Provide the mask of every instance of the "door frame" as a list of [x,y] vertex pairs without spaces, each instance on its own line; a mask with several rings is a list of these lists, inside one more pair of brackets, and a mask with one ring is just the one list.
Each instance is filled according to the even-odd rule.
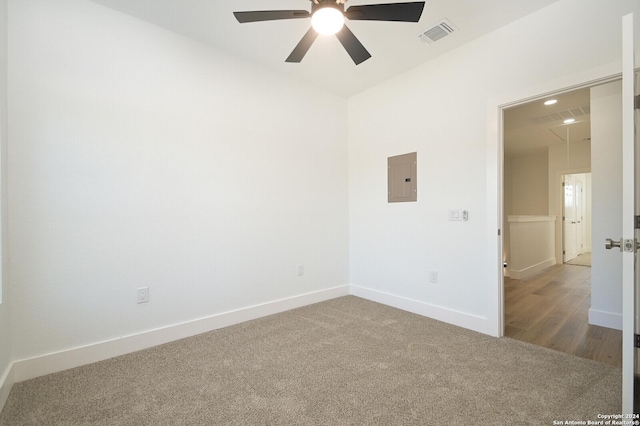
[[[557,187],[557,182],[562,183],[565,176],[568,175],[584,175],[591,174],[591,168],[586,168],[566,169],[570,171],[560,170],[556,170],[555,179],[553,185],[554,191],[556,191],[553,195],[556,199],[556,204],[559,198],[562,203],[564,210],[564,192],[562,187]],[[564,226],[562,218],[558,219],[560,224],[559,229],[559,236],[556,237],[556,242],[559,241],[559,250],[556,246],[556,262],[560,264],[564,263]],[[584,218],[583,216],[580,224],[583,230],[582,242],[587,242],[585,231]],[[579,213],[585,213],[583,209],[586,209],[586,199],[583,191],[582,205],[582,211]],[[578,255],[584,253],[578,247]],[[586,180],[583,184],[583,190],[586,188]],[[591,195],[589,192],[589,198]]]
[[585,219],[586,213],[586,191],[585,193],[586,185],[586,174],[578,174],[575,183],[575,192],[577,223],[576,231],[577,231],[576,239],[577,251],[578,257],[584,253],[586,229]]
[[[561,187],[563,176],[569,174],[582,174],[591,173],[591,167],[587,168],[569,168],[556,170],[553,180],[554,178],[552,185],[555,191],[553,195],[555,198],[556,205],[561,205],[563,202],[562,185]],[[556,237],[554,243],[555,243],[556,263],[560,264],[564,263],[563,255],[564,243],[563,241],[564,235],[563,225],[561,216],[556,219]]]
[[[562,263],[567,262],[567,254],[569,235],[568,236],[570,230],[567,226],[568,221],[567,214],[567,182],[571,185],[573,191],[575,191],[575,185],[573,179],[574,174],[563,174],[563,193],[562,212],[561,227],[562,255]],[[577,241],[577,226],[573,226],[573,239],[575,255],[572,259],[578,256]],[[573,192],[571,201],[573,210],[574,220],[576,213],[577,215],[576,208],[575,192]],[[571,225],[577,225],[575,219]]]
[[[622,78],[621,63],[615,62],[579,73],[568,75],[553,81],[540,83],[509,93],[502,93],[487,99],[487,203],[488,207],[486,229],[489,246],[487,252],[487,265],[495,265],[489,269],[489,276],[494,287],[494,296],[489,296],[487,319],[487,333],[499,337],[504,336],[504,285],[503,262],[504,186],[504,159],[503,111],[507,108],[544,98],[552,95],[611,82]],[[633,387],[624,376],[629,370],[634,371],[629,366],[623,365],[623,411],[630,413],[632,404],[627,400],[630,388],[633,397]],[[634,298],[623,299],[623,323],[625,319],[624,312],[633,309]],[[628,350],[625,346],[626,335],[624,330],[629,328],[625,321],[623,325],[623,364],[625,356],[624,352]],[[623,297],[626,291],[623,285]]]
[[608,83],[622,78],[618,68],[614,72],[613,65],[607,70],[595,71],[567,77],[556,82],[541,86],[532,87],[522,91],[491,98],[489,104],[487,122],[493,124],[488,127],[487,149],[488,169],[487,176],[490,182],[487,195],[489,201],[488,206],[495,206],[495,211],[489,211],[487,231],[490,236],[489,241],[493,246],[488,250],[489,264],[496,265],[492,270],[494,277],[494,297],[489,299],[488,322],[488,333],[497,337],[504,337],[504,276],[503,272],[504,198],[504,110],[534,101],[542,100],[551,96]]

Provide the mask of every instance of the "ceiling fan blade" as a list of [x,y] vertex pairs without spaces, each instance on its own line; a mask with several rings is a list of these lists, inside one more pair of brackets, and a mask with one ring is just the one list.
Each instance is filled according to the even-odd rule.
[[345,25],[336,35],[338,39],[352,59],[356,65],[360,64],[371,57],[370,53],[366,49],[362,44],[350,30]]
[[310,28],[300,41],[286,60],[286,62],[297,63],[301,62],[301,61],[315,40],[318,36],[318,33],[312,28]]
[[254,22],[289,19],[296,19],[307,18],[311,16],[310,12],[305,10],[273,10],[269,11],[256,11],[234,12],[234,15],[240,23]]
[[351,20],[365,20],[388,21],[415,22],[419,22],[425,3],[426,2],[407,2],[405,3],[379,4],[353,6],[348,8],[345,12],[345,16]]

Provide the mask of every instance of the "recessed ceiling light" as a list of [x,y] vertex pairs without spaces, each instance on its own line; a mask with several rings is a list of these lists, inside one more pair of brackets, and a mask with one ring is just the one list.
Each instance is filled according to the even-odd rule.
[[548,105],[552,105],[556,103],[557,103],[557,99],[551,99],[546,101],[545,100],[544,105],[550,106]]
[[564,119],[564,124],[570,124],[575,122],[576,121],[575,118],[570,118],[565,120]]

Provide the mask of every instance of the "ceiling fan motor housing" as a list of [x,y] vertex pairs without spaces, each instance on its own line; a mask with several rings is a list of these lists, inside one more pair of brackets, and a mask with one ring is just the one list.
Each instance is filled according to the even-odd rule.
[[318,10],[327,7],[331,7],[339,11],[344,14],[344,3],[339,0],[312,0],[311,14],[315,13]]

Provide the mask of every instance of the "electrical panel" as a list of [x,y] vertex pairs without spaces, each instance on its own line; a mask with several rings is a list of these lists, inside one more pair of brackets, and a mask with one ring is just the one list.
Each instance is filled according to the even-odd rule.
[[417,152],[388,157],[388,202],[413,202],[417,201]]

